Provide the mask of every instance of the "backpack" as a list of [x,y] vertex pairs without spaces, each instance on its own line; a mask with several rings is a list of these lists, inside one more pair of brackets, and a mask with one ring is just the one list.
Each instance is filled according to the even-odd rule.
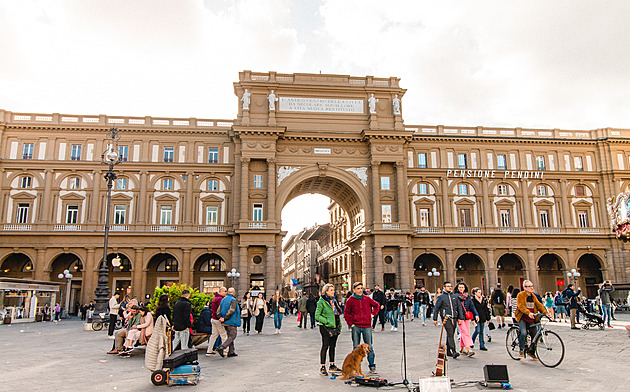
[[570,300],[567,295],[566,290],[562,292],[560,298],[561,304],[566,306],[569,305]]

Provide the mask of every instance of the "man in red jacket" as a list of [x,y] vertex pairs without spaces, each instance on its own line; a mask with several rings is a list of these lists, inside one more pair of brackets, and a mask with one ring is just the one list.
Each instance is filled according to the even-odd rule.
[[363,294],[363,284],[359,282],[353,283],[353,294],[346,302],[344,313],[344,317],[352,333],[353,350],[361,343],[361,336],[364,342],[370,346],[370,351],[368,354],[369,369],[371,373],[376,373],[376,368],[374,360],[375,356],[372,344],[372,337],[371,318],[377,315],[380,309],[380,305],[371,298]]

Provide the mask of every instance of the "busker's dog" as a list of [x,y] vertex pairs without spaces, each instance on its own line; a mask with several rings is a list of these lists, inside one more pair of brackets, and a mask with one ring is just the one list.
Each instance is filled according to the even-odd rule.
[[367,355],[370,351],[370,345],[363,343],[365,344],[361,344],[349,354],[346,357],[343,363],[342,370],[342,375],[340,379],[346,380],[352,377],[363,377],[364,375],[361,370],[361,362]]

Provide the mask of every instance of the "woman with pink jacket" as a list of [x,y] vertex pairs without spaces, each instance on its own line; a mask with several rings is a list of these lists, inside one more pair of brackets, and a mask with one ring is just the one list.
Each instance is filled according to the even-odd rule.
[[146,309],[143,305],[140,309],[141,317],[140,324],[132,327],[127,333],[125,344],[126,351],[132,350],[134,343],[138,340],[140,340],[141,344],[146,344],[153,332],[154,327],[154,323],[152,313]]

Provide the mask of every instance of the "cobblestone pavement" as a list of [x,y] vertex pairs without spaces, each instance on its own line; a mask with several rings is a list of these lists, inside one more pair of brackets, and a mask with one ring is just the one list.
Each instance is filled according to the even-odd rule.
[[[149,371],[144,368],[144,350],[139,350],[126,359],[106,354],[112,343],[103,332],[84,331],[79,320],[64,320],[58,323],[43,323],[0,325],[0,391],[154,391],[168,387],[155,387],[151,384]],[[495,330],[487,352],[478,351],[474,357],[449,361],[449,375],[456,383],[483,379],[483,365],[488,364],[507,364],[511,383],[515,391],[627,391],[630,384],[630,340],[623,326],[630,323],[630,314],[618,314],[614,330],[570,330],[567,324],[549,323],[549,327],[560,334],[566,345],[565,361],[557,368],[550,369],[533,360],[512,361],[505,350],[505,330]],[[266,319],[263,334],[246,336],[239,334],[236,345],[239,356],[234,358],[205,357],[205,344],[199,351],[202,374],[199,385],[177,389],[212,391],[350,391],[356,388],[368,391],[373,388],[348,386],[340,379],[333,380],[318,374],[319,362],[320,335],[317,329],[299,329],[294,315],[284,319],[281,335],[273,335],[273,320]],[[418,320],[406,324],[408,372],[412,381],[418,382],[419,378],[430,376],[434,368],[440,328],[429,325],[423,328]],[[387,325],[385,332],[374,332],[374,346],[379,376],[393,382],[401,382],[402,328],[393,333]],[[352,347],[349,333],[344,329],[337,345],[337,363],[341,364]],[[379,388],[379,390],[404,390],[396,386]],[[458,390],[474,390],[482,388],[472,385]],[[367,362],[362,367],[367,372]]]

